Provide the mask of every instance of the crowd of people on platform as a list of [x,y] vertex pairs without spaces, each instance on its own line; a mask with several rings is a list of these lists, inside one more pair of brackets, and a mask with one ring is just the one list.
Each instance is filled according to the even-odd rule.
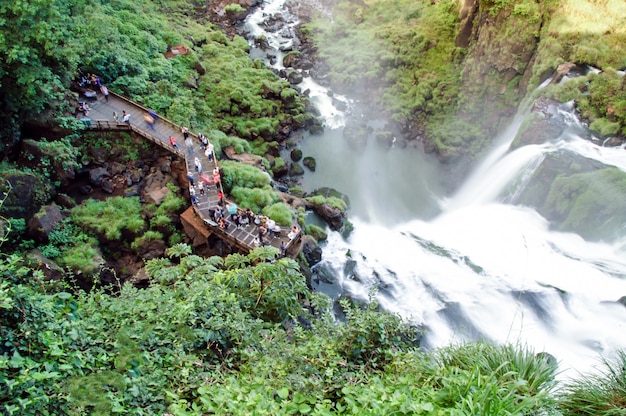
[[[203,196],[208,192],[210,182],[216,185],[218,196],[218,202],[216,207],[209,209],[211,220],[220,227],[226,230],[233,224],[238,228],[253,224],[257,226],[258,235],[254,242],[257,246],[269,244],[271,237],[280,237],[283,229],[272,219],[264,215],[254,214],[250,208],[242,209],[231,203],[226,202],[221,186],[221,176],[219,168],[216,164],[211,176],[202,173],[202,162],[197,155],[193,160],[195,170],[200,176],[197,187],[193,172],[187,171],[187,177],[189,184],[189,193],[193,204],[197,206],[199,202],[198,195]],[[98,90],[103,94],[106,101],[108,101],[108,90],[101,82],[99,77],[90,73],[84,74],[80,73],[79,87],[86,89],[83,94],[88,98],[95,98]],[[197,138],[205,156],[210,163],[214,162],[214,146],[203,133],[198,133]],[[182,127],[181,131],[189,157],[193,156],[194,152],[191,135],[187,127]],[[156,111],[149,109],[143,119],[151,130],[156,130],[155,125],[159,119]],[[131,114],[123,110],[121,119],[116,111],[113,112],[113,118],[116,123],[124,122],[130,125]],[[87,117],[90,110],[88,102],[80,102],[77,111]],[[294,225],[287,235],[291,241],[300,233],[298,227]],[[177,139],[173,134],[169,139],[169,143],[173,148],[180,149]],[[286,255],[286,243],[282,239],[280,249],[282,255]]]

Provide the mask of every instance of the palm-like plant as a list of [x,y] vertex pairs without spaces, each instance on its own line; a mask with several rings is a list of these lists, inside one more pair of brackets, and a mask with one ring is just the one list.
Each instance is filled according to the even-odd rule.
[[173,257],[180,258],[190,255],[192,253],[192,249],[190,245],[183,243],[178,243],[167,249],[167,254],[170,259]]
[[229,255],[225,258],[224,263],[225,267],[230,270],[244,268],[250,264],[249,258],[239,253],[234,253]]
[[267,261],[275,259],[279,255],[279,251],[276,247],[270,246],[261,246],[252,250],[248,255],[248,259],[253,263],[259,261]]

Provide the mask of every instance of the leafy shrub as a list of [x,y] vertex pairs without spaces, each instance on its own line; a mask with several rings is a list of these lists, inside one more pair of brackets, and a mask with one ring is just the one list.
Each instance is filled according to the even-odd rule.
[[268,187],[250,189],[248,188],[236,187],[231,190],[231,194],[238,205],[244,208],[249,208],[254,212],[258,213],[263,211],[264,208],[280,201],[280,197],[276,193],[271,187],[267,186]]
[[316,205],[321,205],[328,204],[337,209],[346,210],[347,206],[346,202],[339,198],[335,197],[325,197],[321,195],[314,195],[316,196],[307,197],[306,200]]
[[138,237],[132,242],[131,247],[136,250],[140,249],[144,245],[150,242],[150,241],[161,240],[163,239],[163,234],[157,231],[149,230],[144,233],[139,237]]
[[278,202],[271,205],[264,207],[262,211],[263,215],[265,215],[275,220],[277,224],[284,226],[289,226],[293,223],[293,219],[294,215],[292,208],[286,204],[282,202]]
[[305,230],[306,230],[306,234],[312,237],[318,242],[322,241],[327,239],[327,234],[324,229],[314,224],[307,224]]
[[225,161],[220,165],[223,171],[222,184],[225,188],[227,192],[236,187],[253,188],[264,188],[269,186],[271,180],[268,174],[253,166],[230,161]]
[[104,201],[99,201],[91,199],[87,200],[80,205],[72,209],[71,216],[74,222],[88,229],[101,234],[107,239],[112,240],[119,240],[122,234],[122,230],[128,230],[134,233],[141,231],[145,225],[143,218],[141,216],[141,205],[137,197],[124,198],[122,197],[109,198]]
[[560,407],[567,415],[618,415],[623,413],[626,406],[626,352],[620,350],[612,357],[602,359],[603,367],[600,372],[595,372],[591,374],[584,374],[578,379],[568,381],[560,396]]
[[187,201],[182,197],[177,196],[174,192],[169,192],[165,197],[154,213],[155,216],[168,216],[180,214],[181,209],[187,206]]

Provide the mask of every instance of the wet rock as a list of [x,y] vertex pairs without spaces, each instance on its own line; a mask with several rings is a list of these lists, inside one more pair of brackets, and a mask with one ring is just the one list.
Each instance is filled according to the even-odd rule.
[[297,162],[301,160],[302,158],[302,152],[300,149],[296,148],[294,148],[290,153],[291,160],[294,162]]
[[288,80],[290,84],[295,85],[302,83],[303,79],[303,74],[297,71],[290,71],[287,76],[287,80]]
[[122,173],[125,172],[126,168],[127,167],[123,164],[118,162],[112,162],[109,169],[111,173],[111,175],[117,175]]
[[56,194],[55,190],[50,186],[49,182],[41,181],[37,176],[27,173],[22,173],[12,174],[0,172],[0,196],[5,197],[2,204],[2,210],[4,215],[8,217],[21,218],[28,218],[38,212],[43,204],[47,203],[49,198],[53,198]]
[[27,226],[28,235],[39,242],[47,241],[49,235],[63,219],[64,217],[58,205],[54,204],[43,206],[38,213],[33,216],[28,222],[28,228]]
[[200,61],[195,61],[195,62],[192,67],[193,67],[193,69],[197,71],[200,76],[201,74],[201,76],[206,74],[206,70]]
[[114,191],[114,187],[112,181],[108,179],[106,179],[102,181],[101,185],[101,189],[105,192],[109,194],[112,194]]
[[109,177],[110,175],[107,169],[103,167],[97,167],[99,168],[94,168],[89,170],[89,181],[91,185],[96,186],[100,186],[102,182],[105,177]]
[[125,197],[128,197],[139,196],[140,194],[141,189],[140,185],[132,185],[125,189],[124,194]]
[[289,175],[292,176],[302,176],[304,173],[304,169],[299,164],[294,162],[295,163],[291,163],[289,169]]
[[108,153],[106,149],[102,148],[91,148],[88,153],[91,157],[93,162],[100,164],[105,163],[108,157]]
[[56,196],[55,201],[61,207],[70,209],[76,206],[76,202],[73,198],[66,194],[61,193]]
[[223,152],[226,157],[231,160],[235,160],[239,162],[258,167],[263,169],[263,159],[259,156],[246,153],[242,154],[237,154],[233,146],[229,146],[225,148],[224,147]]
[[309,265],[312,266],[320,262],[322,258],[322,249],[312,237],[305,235],[302,238],[302,252]]
[[308,156],[303,159],[303,165],[313,172],[316,170],[316,160],[312,157]]
[[566,62],[559,65],[558,66],[556,70],[553,78],[551,81],[552,84],[557,84],[561,81],[563,77],[568,75],[571,71],[576,69],[579,67],[574,63],[570,62]]
[[171,172],[171,160],[167,159],[163,159],[159,160],[157,168],[163,173],[166,174]]
[[326,203],[319,205],[314,205],[314,211],[321,217],[326,221],[331,228],[336,231],[341,229],[343,225],[345,218],[345,212]]
[[86,195],[90,194],[93,190],[93,188],[89,185],[84,185],[79,187],[79,192],[82,194]]
[[137,168],[131,170],[129,177],[132,182],[132,183],[136,183],[140,182],[143,178],[143,171],[141,168]]
[[152,240],[150,241],[141,243],[138,249],[138,253],[143,259],[148,260],[163,257],[165,253],[167,247],[165,242],[161,240]]
[[284,56],[283,61],[283,66],[287,68],[293,68],[297,67],[299,62],[302,58],[303,56],[301,53],[297,52],[291,52]]
[[57,264],[53,261],[44,256],[40,250],[36,249],[33,249],[28,252],[26,256],[26,260],[31,268],[42,271],[44,275],[46,281],[55,280],[62,280],[66,272]]
[[171,191],[167,187],[163,187],[158,189],[151,189],[148,191],[144,191],[144,198],[147,203],[153,203],[158,206],[163,202],[165,198]]

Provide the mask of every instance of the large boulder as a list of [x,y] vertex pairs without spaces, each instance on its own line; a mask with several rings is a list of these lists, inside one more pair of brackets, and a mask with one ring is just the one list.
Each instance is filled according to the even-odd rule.
[[302,252],[309,265],[312,266],[320,262],[322,258],[322,249],[312,237],[305,235],[302,238]]
[[60,280],[64,278],[65,273],[63,269],[53,261],[44,256],[40,250],[36,249],[32,249],[26,253],[25,259],[28,263],[29,267],[43,272],[46,281],[53,280]]
[[559,110],[560,102],[553,100],[544,98],[540,98],[534,102],[529,115],[527,116],[519,130],[517,135],[511,145],[511,149],[515,149],[530,144],[541,144],[559,136],[566,127],[566,122],[562,114]]
[[327,203],[319,205],[313,205],[313,210],[321,217],[322,217],[331,228],[336,231],[341,229],[344,223],[346,216],[344,211],[333,206]]
[[224,148],[223,149],[223,153],[228,159],[238,161],[238,162],[254,166],[263,169],[263,159],[259,156],[251,154],[245,153],[241,154],[237,154],[233,146],[229,146]]
[[56,196],[56,193],[50,182],[34,174],[23,172],[6,172],[0,174],[0,197],[4,199],[0,211],[5,217],[24,218],[29,218],[39,211],[40,207]]
[[31,218],[28,223],[28,235],[32,238],[39,242],[47,241],[49,233],[54,230],[64,217],[58,205],[53,204],[51,205],[43,206],[38,213]]
[[98,167],[89,170],[89,182],[94,186],[100,186],[102,182],[105,177],[110,177],[110,173],[108,171],[105,167]]

